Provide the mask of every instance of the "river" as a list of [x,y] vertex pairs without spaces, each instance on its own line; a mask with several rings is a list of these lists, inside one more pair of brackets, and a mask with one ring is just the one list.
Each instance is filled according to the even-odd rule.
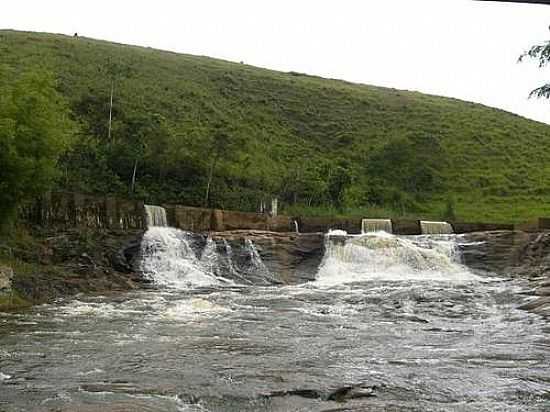
[[550,411],[550,326],[543,318],[516,308],[526,300],[521,293],[529,287],[527,281],[494,274],[473,273],[460,264],[457,236],[426,236],[408,239],[382,234],[353,237],[329,244],[315,281],[294,285],[267,285],[257,281],[245,284],[237,276],[216,277],[208,264],[217,258],[188,248],[183,233],[167,228],[150,232],[143,266],[159,287],[153,289],[112,296],[79,297],[55,302],[16,313],[0,313],[0,411],[429,411]]

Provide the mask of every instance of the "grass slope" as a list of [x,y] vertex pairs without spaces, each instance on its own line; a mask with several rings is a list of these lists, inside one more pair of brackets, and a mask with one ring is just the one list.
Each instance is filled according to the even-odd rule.
[[[522,221],[535,216],[550,215],[550,127],[503,111],[472,103],[413,92],[356,84],[293,73],[283,73],[214,59],[59,35],[4,31],[0,31],[0,64],[20,70],[33,66],[44,67],[54,72],[59,81],[59,89],[76,109],[86,96],[94,96],[106,103],[109,95],[110,81],[99,70],[109,58],[131,67],[131,74],[117,85],[115,96],[115,122],[121,106],[127,111],[147,111],[162,114],[184,139],[201,140],[198,130],[222,119],[234,124],[247,136],[246,155],[224,169],[224,173],[234,177],[218,206],[237,207],[242,191],[231,192],[232,187],[276,193],[295,165],[342,159],[346,159],[360,179],[370,154],[394,138],[412,132],[436,136],[447,154],[449,164],[443,169],[444,189],[421,200],[420,215],[437,219],[441,214],[447,198],[454,197],[457,217],[466,220],[493,221]],[[176,201],[199,204],[199,192],[192,189],[177,191],[165,184],[166,180],[149,175],[140,178],[149,189],[144,192],[149,201]],[[77,115],[86,133],[92,133],[96,118],[81,111]],[[93,192],[123,191],[107,186],[103,188],[89,176],[84,178]],[[384,210],[355,210],[363,214],[385,214]],[[320,204],[321,211],[329,210]]]

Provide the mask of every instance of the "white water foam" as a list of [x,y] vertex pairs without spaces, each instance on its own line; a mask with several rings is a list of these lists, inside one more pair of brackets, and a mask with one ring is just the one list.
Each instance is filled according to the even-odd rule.
[[219,284],[220,280],[213,275],[210,268],[202,264],[195,254],[190,245],[190,234],[175,228],[165,227],[151,227],[144,235],[142,243],[142,254],[141,269],[145,275],[158,285],[179,288],[186,288],[196,286],[207,286]]
[[165,318],[172,320],[179,320],[189,318],[201,317],[205,315],[210,315],[210,316],[222,313],[231,312],[231,309],[221,306],[201,298],[193,298],[180,301],[166,309],[162,315]]
[[346,236],[348,235],[347,231],[338,229],[334,229],[336,230],[329,230],[328,234],[326,235],[331,236]]
[[355,236],[348,236],[344,238],[331,239],[332,232],[326,238],[325,254],[319,270],[315,284],[323,286],[331,286],[354,282],[363,282],[371,280],[396,281],[422,281],[469,282],[483,280],[460,264],[460,258],[454,238],[439,239],[427,237],[411,238],[398,237],[384,232],[378,232]]

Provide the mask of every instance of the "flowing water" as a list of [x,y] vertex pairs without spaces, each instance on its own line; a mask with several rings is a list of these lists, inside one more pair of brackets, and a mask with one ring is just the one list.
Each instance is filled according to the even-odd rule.
[[544,411],[550,409],[550,328],[542,318],[517,309],[527,283],[493,274],[472,273],[460,263],[461,238],[457,236],[398,237],[383,233],[351,237],[339,232],[327,237],[325,254],[314,282],[291,286],[280,285],[252,241],[245,241],[240,251],[226,242],[198,241],[191,234],[174,229],[152,227],[144,237],[142,269],[156,284],[158,288],[115,296],[79,297],[33,308],[25,312],[0,315],[0,411],[402,411]]
[[167,221],[166,211],[163,207],[150,205],[144,205],[145,216],[146,218],[146,223],[148,228],[153,227],[164,227],[168,226]]
[[447,222],[427,221],[420,221],[421,231],[422,234],[450,234],[455,233],[451,224]]
[[393,233],[393,227],[391,219],[362,219],[361,225],[362,227],[362,233],[364,234],[372,232],[384,231],[388,233]]

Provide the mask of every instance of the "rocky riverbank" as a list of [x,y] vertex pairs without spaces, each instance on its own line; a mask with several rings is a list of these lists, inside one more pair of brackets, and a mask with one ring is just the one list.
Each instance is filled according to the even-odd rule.
[[[0,242],[0,310],[12,309],[52,300],[61,297],[79,294],[105,294],[147,287],[150,281],[140,273],[138,265],[142,230],[98,230],[82,229],[48,231],[25,231],[16,238]],[[532,298],[523,308],[545,315],[550,315],[550,232],[528,233],[520,231],[494,231],[473,233],[462,235],[463,241],[459,241],[463,263],[473,271],[494,273],[500,275],[530,279],[533,286],[526,294],[526,299]],[[196,239],[194,248],[199,255],[206,245],[208,235],[220,252],[229,244],[234,254],[233,259],[246,265],[246,260],[250,258],[246,242],[251,241],[277,283],[288,284],[303,283],[314,279],[324,254],[324,235],[320,233],[296,234],[254,230],[237,230],[193,235]]]
[[36,231],[18,230],[18,236],[1,241],[0,270],[0,310],[10,310],[45,302],[61,297],[82,293],[86,294],[109,293],[119,291],[125,291],[141,287],[148,282],[135,269],[135,260],[139,251],[141,231],[100,231],[96,230]]
[[550,232],[527,233],[522,231],[496,231],[492,232],[481,232],[464,235],[469,244],[462,247],[463,264],[476,271],[490,272],[511,277],[519,277],[529,279],[532,285],[530,290],[525,291],[526,298],[531,300],[520,308],[545,316],[550,316]]

